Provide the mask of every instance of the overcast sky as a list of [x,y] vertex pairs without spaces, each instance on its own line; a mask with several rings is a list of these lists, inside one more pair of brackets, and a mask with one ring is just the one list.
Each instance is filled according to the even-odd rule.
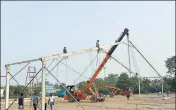
[[[61,53],[64,46],[68,47],[68,52],[78,50],[94,47],[97,39],[100,39],[100,45],[105,44],[109,44],[116,40],[125,27],[129,29],[129,35],[130,39],[133,43],[144,55],[159,72],[161,75],[165,75],[167,71],[164,61],[175,54],[175,1],[160,1],[156,2],[148,1],[143,2],[135,1],[128,1],[124,2],[120,1],[116,2],[105,1],[85,2],[44,2],[40,1],[34,2],[31,1],[27,2],[10,2],[1,2],[1,71],[1,75],[5,75],[5,64],[26,60],[32,59],[45,56],[49,56],[57,53]],[[94,52],[91,57],[90,53],[69,57],[67,64],[78,72],[82,73],[93,57],[95,56],[96,52]],[[72,85],[79,76],[78,74],[60,64],[58,68],[58,71],[54,70],[53,73],[61,82],[65,82]],[[137,62],[140,73],[143,76],[158,76],[154,72],[134,49],[135,58]],[[115,73],[119,74],[126,71],[125,69],[112,60],[110,60],[106,66],[107,68],[105,72],[101,72],[99,77],[104,77],[111,73]],[[112,55],[124,64],[128,66],[127,46],[121,44]],[[27,68],[15,77],[21,84],[26,81]],[[96,69],[96,60],[90,68],[83,74],[88,78],[90,78],[94,69]],[[15,74],[23,65],[11,67],[11,74]],[[57,82],[51,76],[47,76],[47,80],[53,83]],[[36,66],[37,70],[39,70],[41,65],[39,64],[31,64],[31,66]],[[100,54],[98,62],[100,63],[104,54]],[[2,79],[2,84],[5,85],[5,79]],[[78,82],[86,79],[81,77]],[[126,43],[126,37],[122,40]],[[13,80],[11,84],[16,84]],[[62,61],[66,63],[66,60]]]

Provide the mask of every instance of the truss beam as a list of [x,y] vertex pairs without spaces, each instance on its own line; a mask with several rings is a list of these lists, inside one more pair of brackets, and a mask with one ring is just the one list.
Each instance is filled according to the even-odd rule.
[[[37,58],[37,59],[28,60],[14,63],[6,64],[7,66],[20,64],[25,63],[29,63],[37,61],[42,61],[43,59],[48,60],[57,59],[61,57],[64,57],[73,55],[80,54],[92,51],[96,51],[99,49],[96,47],[92,47],[94,48],[90,48],[77,51],[73,51],[69,53],[57,54],[50,56]],[[113,46],[113,45],[122,44],[129,45],[123,42],[116,42],[118,43],[114,43],[105,45],[101,45],[100,48],[103,49]],[[131,45],[128,46],[133,47]]]
[[[97,47],[93,47],[93,48],[84,49],[79,51],[73,51],[69,53],[64,54],[66,53],[61,54],[57,54],[50,56],[46,57],[42,57],[47,60],[57,59],[61,57],[64,57],[73,55],[80,54],[92,51],[96,51],[99,49]],[[109,45],[104,45],[100,46],[100,49],[104,49],[110,47],[114,45],[120,44],[124,44],[125,43],[118,42],[117,43],[107,44]]]
[[41,61],[42,58],[37,58],[39,59],[35,59],[23,61],[14,63],[8,64],[6,64],[7,66],[20,64],[25,63],[29,63],[37,61]]

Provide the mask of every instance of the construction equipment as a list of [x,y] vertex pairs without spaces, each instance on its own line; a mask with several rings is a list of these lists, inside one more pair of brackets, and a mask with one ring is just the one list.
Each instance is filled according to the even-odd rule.
[[[112,91],[110,95],[110,97],[114,97],[117,93],[118,91],[119,93],[119,94],[124,96],[125,95],[126,97],[127,94],[125,90],[122,90],[118,88],[115,86],[106,85],[100,84],[99,87],[108,88],[108,89],[112,89]],[[130,92],[130,96],[134,93]]]
[[58,97],[62,97],[63,98],[65,96],[66,92],[66,90],[64,89],[62,89],[60,90],[58,91],[57,89],[56,94]]
[[110,97],[114,97],[116,94],[118,90],[121,90],[117,88],[118,87],[113,86],[100,84],[99,87],[105,88],[112,89],[112,91],[110,95]]
[[[107,53],[107,54],[100,65],[97,69],[92,77],[88,82],[87,80],[87,83],[83,89],[79,90],[73,90],[74,86],[67,86],[67,90],[72,94],[72,96],[68,93],[66,93],[65,97],[64,95],[64,100],[68,100],[70,102],[74,102],[74,97],[77,101],[84,100],[85,100],[87,96],[87,93],[85,92],[90,92],[92,95],[91,99],[90,97],[92,103],[93,102],[103,102],[105,100],[104,96],[103,96],[100,94],[99,94],[97,89],[95,87],[95,93],[92,89],[91,86],[95,80],[97,76],[100,72],[111,56],[114,51],[118,45],[117,43],[117,45],[113,45]],[[128,37],[128,31],[129,31],[126,27],[120,36],[115,42],[115,43],[120,42],[121,42],[121,41],[126,34]]]

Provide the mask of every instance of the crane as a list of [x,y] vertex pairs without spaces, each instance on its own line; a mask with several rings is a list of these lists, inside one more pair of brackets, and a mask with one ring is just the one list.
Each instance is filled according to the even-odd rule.
[[[72,96],[69,94],[70,93],[66,93],[65,97],[64,95],[64,100],[68,100],[70,102],[74,102],[74,99],[75,98],[78,101],[83,100],[85,100],[87,96],[87,92],[90,92],[92,95],[91,99],[90,97],[91,102],[102,102],[106,99],[102,96],[104,95],[99,94],[97,89],[95,87],[95,91],[93,91],[91,87],[97,76],[100,72],[111,56],[112,54],[115,50],[119,44],[115,44],[117,45],[113,45],[107,53],[105,57],[102,62],[93,75],[87,83],[83,88],[79,90],[75,90],[74,87],[75,87],[74,85],[68,86],[67,85],[67,90],[72,94]],[[128,32],[129,31],[126,27],[124,30],[117,40],[115,40],[115,43],[120,42],[121,42],[121,41],[126,34],[128,36],[129,35]],[[72,97],[73,95],[74,97],[73,99],[73,97]]]
[[118,87],[113,86],[100,84],[99,86],[103,88],[107,88],[112,89],[112,91],[110,95],[110,97],[114,97],[118,90],[121,90],[117,88]]

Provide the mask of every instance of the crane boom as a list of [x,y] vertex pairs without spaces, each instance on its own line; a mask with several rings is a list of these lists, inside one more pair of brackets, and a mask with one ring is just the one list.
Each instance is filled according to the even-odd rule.
[[[105,100],[104,96],[103,95],[98,93],[98,91],[96,87],[94,87],[95,91],[95,93],[91,88],[92,83],[95,81],[95,80],[97,76],[104,66],[108,60],[111,56],[114,51],[118,45],[118,44],[114,45],[113,45],[107,53],[101,64],[99,66],[92,77],[88,82],[87,80],[87,84],[84,87],[84,88],[80,90],[76,90],[72,91],[74,86],[71,86],[67,87],[71,93],[75,98],[75,99],[79,101],[81,100],[85,100],[87,96],[87,93],[85,92],[89,91],[92,95],[93,96],[89,99],[93,102],[97,102],[97,101],[101,102]],[[126,27],[120,36],[115,42],[115,43],[120,42],[121,42],[121,41],[126,34],[128,37],[128,31],[129,31]],[[70,94],[67,93],[64,97],[64,100],[68,100],[70,102],[74,102],[74,98],[72,98]],[[114,96],[117,90],[114,91],[113,89],[113,96]]]
[[[111,56],[114,51],[118,45],[117,43],[117,45],[113,45],[110,49],[102,62],[95,72],[91,79],[90,79],[84,89],[86,89],[90,88],[91,84],[93,83],[97,76],[104,66],[108,60]],[[130,31],[126,28],[125,28],[123,33],[122,31],[122,34],[120,36],[115,42],[116,43],[121,41],[126,34],[128,37],[128,31]]]

